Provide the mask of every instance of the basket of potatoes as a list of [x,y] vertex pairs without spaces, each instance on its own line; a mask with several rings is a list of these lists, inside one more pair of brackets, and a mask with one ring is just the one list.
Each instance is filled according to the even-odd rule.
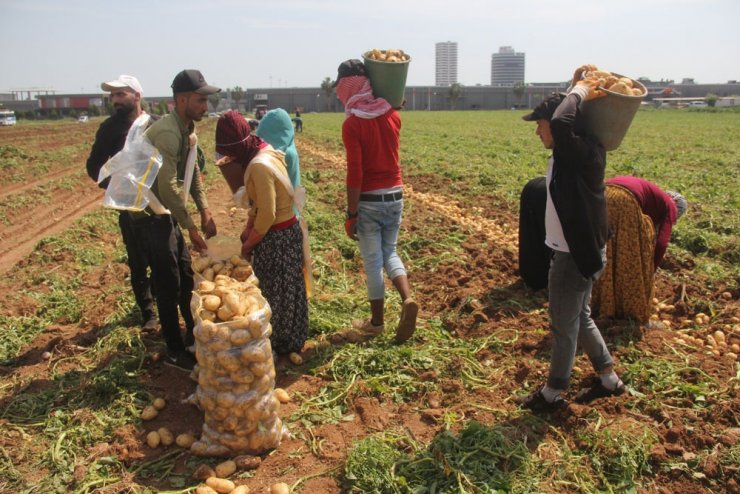
[[638,109],[647,93],[646,87],[640,82],[617,73],[599,69],[595,69],[583,73],[583,78],[597,78],[599,86],[595,93],[594,97],[583,102],[581,106],[587,130],[598,139],[608,152],[618,148],[625,136]]

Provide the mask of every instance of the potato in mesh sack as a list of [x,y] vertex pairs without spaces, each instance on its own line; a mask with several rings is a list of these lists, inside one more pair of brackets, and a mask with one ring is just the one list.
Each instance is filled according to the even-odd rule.
[[[269,321],[271,314],[270,306],[261,294],[250,266],[238,256],[232,256],[227,262],[201,257],[193,260],[194,269],[200,273],[210,270],[214,273],[213,278],[199,277],[193,295],[191,306],[196,323],[194,331],[196,356],[198,363],[194,372],[198,385],[191,400],[199,405],[205,413],[205,421],[200,439],[191,446],[191,453],[202,456],[229,456],[237,454],[258,454],[278,446],[287,431],[278,415],[280,404],[274,395],[275,373],[272,350],[269,338],[272,331]],[[237,268],[242,268],[243,281],[233,277]]]

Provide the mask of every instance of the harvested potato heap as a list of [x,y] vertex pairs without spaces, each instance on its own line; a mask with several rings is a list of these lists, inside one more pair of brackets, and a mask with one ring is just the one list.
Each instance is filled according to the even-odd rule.
[[284,432],[284,427],[278,415],[279,403],[274,394],[275,372],[269,336],[272,330],[269,323],[271,312],[269,305],[262,296],[250,266],[238,256],[233,256],[228,262],[198,259],[193,260],[194,268],[207,278],[199,282],[194,293],[191,306],[196,323],[194,331],[197,364],[195,372],[198,384],[194,398],[206,414],[201,438],[191,446],[191,453],[203,456],[220,456],[236,454],[258,454],[279,445]]
[[398,49],[380,50],[375,48],[366,53],[366,58],[369,59],[378,61],[389,62],[403,62],[409,60],[410,56],[402,50]]
[[588,71],[583,74],[584,79],[594,78],[598,79],[600,91],[605,89],[611,92],[631,96],[643,96],[644,92],[632,79],[607,71],[597,69],[592,71]]

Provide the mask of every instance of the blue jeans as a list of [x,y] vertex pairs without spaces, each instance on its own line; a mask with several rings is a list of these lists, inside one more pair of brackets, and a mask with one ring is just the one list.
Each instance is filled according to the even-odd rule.
[[383,275],[384,267],[391,280],[406,273],[405,267],[396,252],[396,246],[403,207],[403,200],[389,202],[372,202],[360,201],[358,211],[357,234],[361,256],[362,256],[366,275],[369,300],[379,300],[384,299],[385,289]]
[[[550,388],[561,390],[567,389],[575,357],[577,345],[580,344],[590,360],[594,369],[598,372],[613,366],[613,361],[600,332],[592,319],[589,305],[593,283],[601,273],[597,273],[593,279],[585,279],[578,269],[570,253],[554,251],[549,272],[549,308],[553,338],[550,370],[547,384]],[[605,249],[601,256],[605,260]]]

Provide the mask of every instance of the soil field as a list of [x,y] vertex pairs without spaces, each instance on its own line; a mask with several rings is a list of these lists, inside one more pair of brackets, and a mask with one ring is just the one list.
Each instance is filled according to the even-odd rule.
[[[371,340],[350,329],[352,319],[368,316],[358,247],[343,235],[344,161],[338,136],[339,115],[328,123],[306,114],[305,133],[297,135],[303,179],[310,195],[306,215],[310,226],[316,292],[310,303],[311,327],[301,366],[282,359],[276,364],[277,384],[292,396],[279,412],[290,432],[278,449],[259,457],[257,468],[240,470],[230,478],[254,493],[266,493],[275,482],[286,482],[294,493],[387,492],[409,493],[460,492],[604,492],[685,493],[740,492],[740,366],[725,350],[713,354],[705,338],[721,330],[728,346],[740,343],[740,294],[737,277],[693,269],[700,261],[672,246],[655,282],[656,316],[648,326],[613,320],[598,321],[630,392],[621,397],[583,406],[571,404],[562,412],[541,417],[519,409],[511,399],[541,383],[547,374],[550,342],[545,292],[525,288],[517,274],[517,209],[511,204],[519,189],[496,190],[496,183],[471,194],[464,179],[418,164],[427,149],[406,150],[405,210],[399,246],[421,309],[419,331],[406,345],[394,345],[391,332]],[[222,460],[199,458],[175,446],[148,448],[145,434],[162,427],[199,436],[204,413],[183,401],[195,391],[196,383],[185,373],[162,364],[163,337],[157,332],[142,332],[128,284],[128,271],[115,213],[100,207],[102,192],[86,175],[84,166],[99,120],[86,125],[63,123],[0,128],[0,204],[0,272],[6,274],[0,282],[0,492],[191,492],[200,483],[191,476],[200,463],[214,466]],[[239,236],[247,211],[233,207],[228,188],[209,162],[208,198],[221,235]],[[578,355],[569,399],[593,376],[587,358]],[[157,396],[168,404],[154,420],[143,422],[138,415]],[[209,156],[213,147],[214,121],[200,122],[198,132]],[[398,298],[389,292],[386,327],[393,328],[398,319]]]

